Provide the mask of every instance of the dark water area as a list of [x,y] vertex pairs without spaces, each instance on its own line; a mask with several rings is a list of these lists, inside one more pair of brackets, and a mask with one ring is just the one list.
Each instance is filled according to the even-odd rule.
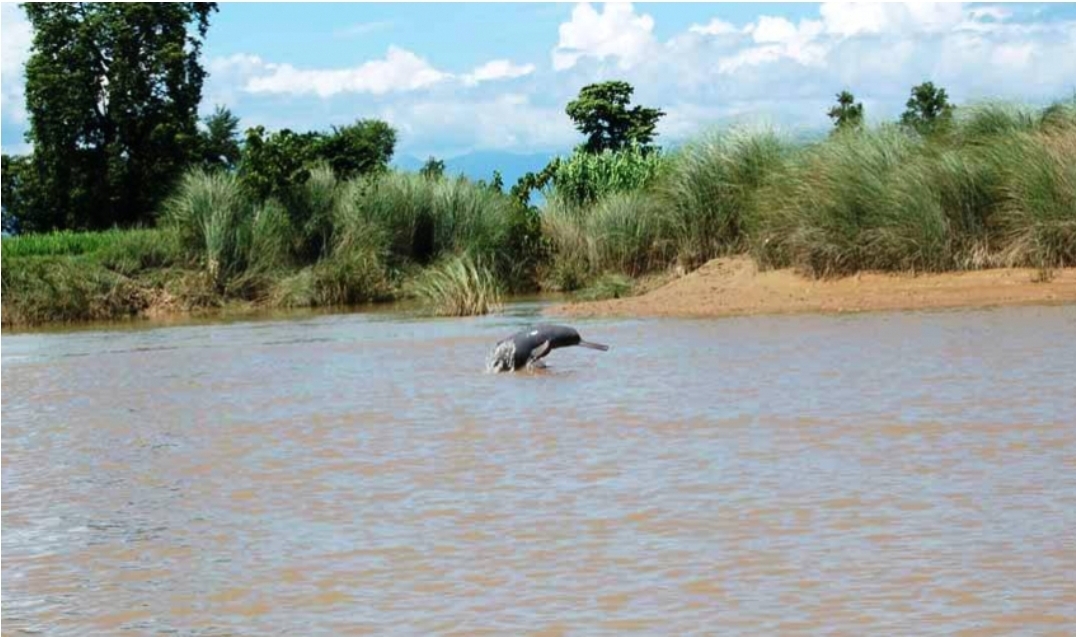
[[611,351],[557,350],[540,373],[488,375],[483,363],[494,342],[536,320],[537,304],[522,304],[503,316],[426,321],[392,312],[296,316],[275,319],[4,334],[2,356],[3,634],[351,635],[609,635],[632,634],[1072,635],[1076,628],[1076,305],[965,311],[747,317],[716,320],[574,320],[584,338],[610,344]]

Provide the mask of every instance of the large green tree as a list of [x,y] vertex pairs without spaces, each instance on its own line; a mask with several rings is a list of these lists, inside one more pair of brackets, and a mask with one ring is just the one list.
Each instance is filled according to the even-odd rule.
[[33,30],[32,50],[26,66],[26,104],[31,124],[26,138],[34,144],[33,167],[42,195],[29,216],[38,230],[50,227],[98,228],[149,221],[156,206],[186,165],[199,156],[197,114],[205,73],[198,59],[215,3],[81,3],[30,3],[22,5]]
[[582,88],[577,98],[568,103],[566,111],[578,130],[587,136],[584,148],[586,152],[599,153],[605,150],[619,150],[633,143],[648,147],[656,135],[656,124],[666,114],[659,109],[640,106],[628,107],[634,88],[625,81],[609,81],[589,85]]
[[835,132],[854,130],[862,128],[864,111],[862,102],[856,102],[853,94],[846,90],[837,95],[837,104],[829,110],[827,114],[834,122]]
[[901,123],[925,135],[945,128],[952,120],[954,106],[949,103],[947,94],[944,88],[935,87],[933,83],[928,81],[912,88],[910,97],[906,103],[906,109],[901,118]]

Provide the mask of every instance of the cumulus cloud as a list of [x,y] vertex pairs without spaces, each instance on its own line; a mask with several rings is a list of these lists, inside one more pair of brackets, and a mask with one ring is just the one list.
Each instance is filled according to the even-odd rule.
[[409,51],[391,46],[384,59],[368,61],[357,67],[341,69],[298,69],[289,64],[262,63],[262,69],[246,82],[245,90],[252,93],[300,94],[313,94],[323,98],[330,97],[340,93],[365,93],[380,95],[392,92],[406,92],[428,87],[451,77],[447,73],[437,70],[424,59]]
[[588,2],[574,7],[570,20],[559,27],[559,41],[552,54],[553,67],[557,70],[571,69],[583,58],[594,58],[598,60],[615,59],[621,69],[627,69],[641,61],[657,43],[653,35],[654,21],[650,15],[636,15],[631,3],[605,3],[602,13],[597,12]]
[[530,96],[520,93],[510,93],[483,99],[470,99],[449,102],[430,100],[400,102],[382,109],[381,116],[400,131],[401,151],[452,155],[478,150],[540,150],[565,148],[577,141],[577,134],[560,106],[548,106],[533,103]]
[[463,81],[466,85],[473,86],[482,82],[523,77],[534,72],[536,67],[532,64],[515,65],[510,60],[503,59],[491,61],[476,68],[470,73],[463,76]]
[[2,39],[0,54],[0,73],[2,77],[0,89],[0,104],[5,118],[18,123],[25,122],[24,83],[23,66],[28,58],[32,42],[32,33],[30,25],[20,8],[15,3],[3,3],[0,7],[2,21],[0,24]]
[[[882,4],[822,3],[817,15],[795,21],[768,12],[739,25],[716,18],[692,25],[665,42],[647,41],[645,55],[620,55],[618,76],[634,84],[638,102],[660,105],[669,113],[658,127],[666,138],[715,121],[757,112],[778,121],[809,127],[828,126],[825,109],[839,90],[850,89],[868,105],[868,119],[889,119],[900,112],[911,86],[928,79],[945,87],[957,102],[994,98],[1041,102],[1071,95],[1076,74],[1076,22],[1059,20],[1045,21],[1026,14],[1018,22],[1010,9],[988,5],[971,7],[959,4]],[[572,59],[573,82],[590,68],[593,77],[604,76],[596,46]],[[587,5],[587,12],[576,11],[560,29],[563,46],[565,25],[586,23],[598,14]],[[643,17],[622,8],[615,16],[616,24],[631,25]]]
[[381,96],[393,93],[407,93],[455,81],[471,87],[486,82],[519,78],[533,73],[536,68],[534,64],[516,64],[506,59],[493,60],[477,67],[468,73],[458,75],[439,69],[414,53],[398,47],[390,46],[384,59],[372,60],[353,68],[333,69],[300,69],[285,63],[268,62],[255,55],[239,54],[211,59],[207,65],[210,78],[207,94],[217,102],[228,104],[234,103],[241,92],[251,94],[310,95],[325,99],[347,93]]
[[707,25],[693,25],[689,28],[689,32],[712,36],[721,35],[734,34],[740,30],[730,23],[714,17]]

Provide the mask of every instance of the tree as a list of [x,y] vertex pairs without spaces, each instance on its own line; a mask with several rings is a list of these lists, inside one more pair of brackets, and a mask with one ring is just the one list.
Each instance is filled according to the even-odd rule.
[[333,128],[329,135],[319,135],[314,151],[317,157],[328,162],[339,179],[346,179],[385,170],[393,155],[396,141],[396,131],[384,121],[372,119],[363,119],[351,125]]
[[361,120],[352,125],[335,127],[330,134],[316,132],[296,133],[287,128],[268,135],[261,125],[248,130],[239,170],[241,180],[254,196],[264,199],[274,196],[286,202],[296,186],[304,184],[310,175],[310,168],[317,162],[327,162],[338,179],[347,179],[386,170],[394,151],[396,132],[387,124],[379,120]]
[[298,134],[286,128],[267,135],[263,126],[257,126],[247,130],[239,172],[241,182],[252,195],[262,200],[272,197],[283,199],[297,186],[304,184],[310,175],[309,167],[317,157],[316,145],[321,134],[313,132]]
[[40,198],[42,193],[36,181],[31,156],[12,156],[5,154],[0,159],[0,181],[2,188],[1,196],[3,207],[3,231],[10,233],[45,230],[62,225],[62,212],[41,205]]
[[949,104],[945,88],[936,88],[932,82],[925,82],[911,89],[911,96],[906,104],[906,109],[901,118],[901,123],[925,135],[945,128],[952,120],[953,111],[955,107]]
[[837,95],[837,105],[830,109],[827,114],[830,118],[834,120],[835,132],[840,131],[855,130],[861,128],[863,123],[863,104],[860,102],[855,102],[855,96],[850,92],[846,90]]
[[217,106],[214,113],[203,119],[206,129],[200,132],[201,161],[206,168],[213,168],[217,167],[231,170],[236,167],[241,157],[241,149],[238,137],[239,118],[233,115],[230,110],[222,106]]
[[420,174],[424,177],[431,180],[438,180],[443,177],[445,169],[445,163],[443,160],[439,160],[432,156],[430,156],[426,161],[420,170]]
[[599,153],[605,150],[619,150],[633,143],[648,147],[656,134],[655,130],[658,120],[666,114],[658,109],[638,106],[627,108],[634,90],[631,85],[622,81],[609,81],[583,86],[577,98],[567,105],[566,111],[578,130],[588,136],[583,148],[590,153]]
[[197,111],[205,73],[198,59],[215,3],[31,3],[22,5],[34,32],[30,56],[26,65],[26,104],[31,124],[26,138],[34,144],[33,168],[45,196],[40,204],[64,212],[64,225],[91,228],[130,224],[147,219],[179,174],[198,153]]

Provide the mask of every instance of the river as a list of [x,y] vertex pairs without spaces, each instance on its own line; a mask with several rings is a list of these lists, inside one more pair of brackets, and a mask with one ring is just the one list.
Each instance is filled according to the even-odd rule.
[[313,315],[302,318],[4,334],[2,355],[3,634],[351,635],[616,635],[627,634],[1072,635],[1076,628],[1076,305],[957,311],[751,317],[710,320],[589,320],[573,322],[585,338],[611,345],[608,353],[577,348],[554,351],[541,373],[486,375],[483,361],[494,342],[535,319],[536,305],[522,305],[501,316],[451,320],[420,319],[394,313]]

